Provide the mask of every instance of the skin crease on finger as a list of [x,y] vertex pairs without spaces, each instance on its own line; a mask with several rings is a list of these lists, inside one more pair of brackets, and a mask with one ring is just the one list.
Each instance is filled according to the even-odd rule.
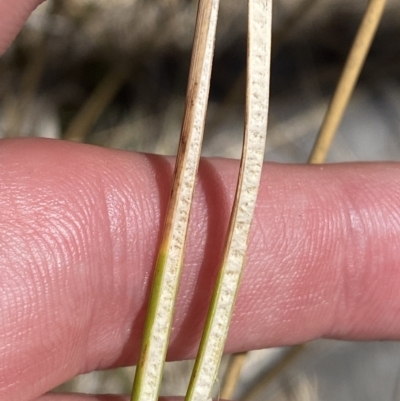
[[[21,139],[0,141],[0,399],[11,401],[31,400],[79,373],[98,369],[135,363],[138,353],[153,267],[171,181],[173,160],[157,156],[143,155],[54,140]],[[265,164],[245,269],[227,345],[227,351],[239,351],[302,342],[321,337],[356,339],[400,339],[400,266],[400,166],[396,164],[353,164],[330,166],[309,166]],[[168,357],[173,360],[194,357],[218,266],[238,172],[238,162],[219,159],[206,159],[201,162],[189,235],[187,252]]]

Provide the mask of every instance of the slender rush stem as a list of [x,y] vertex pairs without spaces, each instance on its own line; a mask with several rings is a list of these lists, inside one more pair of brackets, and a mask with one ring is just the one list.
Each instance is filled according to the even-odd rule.
[[137,368],[131,397],[131,401],[153,401],[157,400],[171,327],[175,302],[183,259],[183,252],[186,240],[187,230],[194,186],[200,155],[208,97],[217,20],[219,4],[219,0],[200,0],[199,4],[187,94],[186,107],[174,176],[174,181],[161,244],[156,264],[156,268],[146,320],[140,357]]
[[[327,154],[330,148],[336,132],[348,103],[361,70],[383,13],[386,0],[371,0],[364,15],[362,23],[352,48],[349,55],[341,78],[339,82],[334,96],[309,159],[308,163],[313,164],[317,164],[324,163]],[[258,382],[243,395],[242,401],[248,401],[254,398],[263,390],[296,358],[306,349],[306,344],[293,346],[287,354],[269,369],[261,381]]]
[[[317,164],[324,163],[327,154],[330,148],[336,132],[355,86],[365,60],[367,54],[382,16],[386,0],[371,0],[365,13],[361,26],[349,55],[341,78],[339,82],[334,96],[309,159],[309,164]],[[248,401],[254,398],[263,390],[296,358],[306,349],[306,344],[293,346],[287,353],[287,354],[269,369],[261,381],[258,382],[245,393],[242,398],[243,401]]]
[[287,367],[289,367],[304,351],[307,345],[303,344],[292,346],[277,362],[276,362],[270,367],[261,380],[257,382],[254,386],[247,390],[241,397],[241,401],[250,401],[260,394],[261,391],[265,390],[265,388],[273,382],[279,374],[280,375]]
[[385,8],[386,0],[370,0],[362,22],[351,50],[341,77],[316,141],[311,155],[308,163],[315,164],[323,163],[333,140],[356,84],[363,66]]
[[220,395],[222,400],[230,400],[234,395],[236,388],[237,383],[240,377],[242,369],[246,361],[247,357],[247,352],[242,352],[244,353],[240,353],[232,355],[230,359],[226,370],[224,379]]
[[263,164],[267,125],[269,98],[271,39],[272,0],[249,0],[248,74],[247,79],[245,137],[237,190],[229,227],[224,253],[222,265],[214,292],[195,365],[185,400],[190,401],[204,401],[210,398],[213,385],[216,378],[227,335],[245,257],[249,232],[253,216]]
[[[282,43],[284,43],[299,23],[303,20],[316,4],[318,0],[302,0],[296,7],[296,8],[283,23],[281,28],[274,33],[274,37],[272,39],[272,51],[271,58],[273,59],[276,52]],[[224,375],[224,382],[221,389],[221,399],[232,399],[236,389],[238,380],[239,380],[247,353],[240,353],[232,355]],[[228,98],[233,96],[238,92],[238,88],[242,82],[244,87],[245,75],[239,78]]]
[[115,67],[104,77],[96,88],[91,94],[83,106],[74,118],[68,127],[63,137],[67,140],[71,140],[79,142],[83,142],[94,125],[107,107],[112,101],[126,79],[126,71],[118,67]]
[[[371,0],[367,9],[363,21],[349,56],[342,76],[320,132],[309,160],[309,163],[323,163],[348,103],[356,82],[358,78],[367,54],[382,16],[386,0]],[[262,380],[249,390],[241,399],[248,401],[253,398],[263,389],[296,358],[304,351],[306,346],[303,344],[292,347],[278,363],[274,364]],[[232,397],[238,372],[243,363],[244,353],[237,356],[233,356],[230,362],[231,369],[228,370],[228,377],[232,380],[227,380],[227,384],[223,390],[222,397],[227,399]],[[305,7],[312,6],[315,1],[309,0]]]

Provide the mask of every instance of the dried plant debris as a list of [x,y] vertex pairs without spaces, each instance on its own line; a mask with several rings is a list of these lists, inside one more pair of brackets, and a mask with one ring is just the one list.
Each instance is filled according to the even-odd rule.
[[[42,4],[28,22],[26,27],[7,54],[0,61],[0,67],[4,72],[0,76],[0,136],[20,135],[60,137],[65,133],[73,120],[98,86],[117,66],[124,66],[128,72],[126,80],[93,124],[84,140],[96,144],[135,150],[172,154],[176,153],[176,141],[165,138],[177,138],[183,111],[196,5],[195,1],[124,1],[106,2],[70,0],[72,2],[60,1],[55,12],[49,13],[48,1]],[[326,103],[336,83],[365,7],[365,1],[346,1],[320,1],[284,35],[284,41],[275,44],[271,94],[271,129],[285,131],[285,136],[291,141],[291,131],[286,129],[288,120],[302,120],[309,125],[302,116]],[[246,2],[232,2],[222,1],[217,36],[215,68],[211,88],[211,100],[208,118],[208,130],[205,140],[204,153],[240,157],[244,102],[244,84],[238,81],[245,71],[246,37]],[[400,35],[400,2],[389,0],[386,12],[359,84],[374,94],[374,82],[385,81],[385,97],[390,104],[387,108],[394,117],[398,109],[395,101],[400,55],[397,42],[392,39]],[[13,103],[20,103],[22,78],[43,35],[47,36],[46,54],[42,72],[30,103],[26,106],[18,133],[12,135],[13,127]],[[305,161],[314,135],[318,129],[319,123],[311,129],[297,125],[291,127],[303,137],[290,147],[280,146],[271,157],[287,161]],[[278,34],[299,7],[299,2],[291,0],[276,0],[273,31]],[[36,113],[36,104],[40,104],[44,112]],[[228,135],[231,140],[227,143],[224,137]],[[388,121],[388,127],[397,122]],[[345,154],[355,153],[353,148]],[[236,96],[231,95],[236,87]]]

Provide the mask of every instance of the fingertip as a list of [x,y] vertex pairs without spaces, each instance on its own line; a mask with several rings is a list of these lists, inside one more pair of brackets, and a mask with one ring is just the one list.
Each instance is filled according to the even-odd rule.
[[5,52],[12,42],[33,10],[45,0],[21,0],[17,1],[13,0],[0,0],[0,56]]

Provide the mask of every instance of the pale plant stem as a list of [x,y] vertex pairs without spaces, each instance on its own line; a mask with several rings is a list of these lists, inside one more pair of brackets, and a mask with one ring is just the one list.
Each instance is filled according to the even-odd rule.
[[241,397],[241,401],[251,401],[261,393],[267,387],[286,369],[303,353],[306,348],[306,344],[300,344],[292,347],[286,352],[284,356],[271,366],[262,378],[253,386]]
[[[22,75],[20,91],[19,95],[15,96],[15,94],[9,95],[11,98],[15,98],[15,102],[9,102],[10,107],[6,114],[10,122],[6,133],[6,137],[14,137],[19,136],[24,125],[25,116],[28,111],[30,106],[35,102],[35,98],[40,82],[42,78],[45,66],[48,48],[49,36],[47,32],[41,32],[36,46],[32,49],[25,69]],[[56,1],[51,1],[46,16],[49,20],[57,9]]]
[[173,316],[174,307],[183,260],[183,256],[195,181],[200,155],[208,97],[219,4],[219,0],[200,0],[198,10],[193,50],[186,102],[186,106],[174,176],[173,186],[161,243],[158,255],[146,320],[140,356],[134,382],[131,401],[157,401]]
[[242,369],[246,361],[247,353],[243,352],[244,353],[240,353],[232,355],[229,361],[226,371],[224,379],[221,390],[221,399],[228,400],[232,399],[234,395],[237,383],[239,378],[241,374]]
[[[272,39],[272,53],[271,57],[273,58],[277,48],[279,48],[280,44],[284,43],[296,27],[300,21],[302,21],[316,4],[318,0],[303,0],[297,7],[296,9],[283,24],[283,25],[274,35]],[[231,399],[234,395],[240,375],[246,359],[247,353],[238,353],[231,356],[229,363],[225,372],[224,380],[221,391],[221,398],[226,400]],[[238,92],[237,87],[242,85],[236,84],[232,92],[234,93]],[[245,81],[245,77],[240,77],[238,81],[240,82]],[[285,139],[280,136],[277,139],[281,141]]]
[[67,140],[71,140],[79,142],[83,142],[92,128],[106,108],[112,101],[126,79],[126,71],[120,68],[116,67],[107,74],[92,93],[83,106],[71,122],[63,136]]
[[[333,140],[360,73],[383,13],[386,2],[386,0],[371,0],[364,15],[363,20],[356,38],[347,60],[344,70],[338,84],[332,101],[309,159],[309,164],[319,164],[324,163],[328,152],[331,147]],[[303,344],[294,346],[275,364],[268,370],[264,377],[246,392],[242,397],[242,401],[249,401],[257,396],[263,390],[288,366],[302,353],[306,350],[306,345]]]
[[380,21],[386,4],[386,0],[370,0],[361,24],[340,79],[320,131],[309,159],[309,163],[314,164],[324,163],[327,154],[343,116],[355,87]]
[[244,263],[250,229],[257,197],[263,163],[267,127],[269,95],[271,40],[272,0],[249,0],[249,9],[248,70],[247,78],[245,136],[238,185],[227,236],[222,264],[208,314],[199,350],[186,397],[185,401],[205,401],[210,398],[213,385],[216,379],[227,335],[242,270]]

